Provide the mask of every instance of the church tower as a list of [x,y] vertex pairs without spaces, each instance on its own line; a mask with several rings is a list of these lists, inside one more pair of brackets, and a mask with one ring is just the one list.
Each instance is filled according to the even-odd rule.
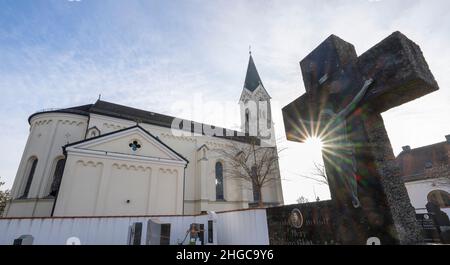
[[250,51],[248,66],[243,89],[239,102],[241,115],[241,130],[251,136],[257,136],[265,143],[275,146],[275,137],[270,100],[271,98],[263,84],[257,70],[252,56]]

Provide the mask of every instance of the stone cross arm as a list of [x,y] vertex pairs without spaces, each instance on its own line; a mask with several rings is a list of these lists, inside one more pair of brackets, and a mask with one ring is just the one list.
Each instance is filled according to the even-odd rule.
[[329,37],[300,62],[306,93],[301,96],[283,108],[283,115],[287,139],[301,142],[305,140],[305,135],[312,132],[300,132],[304,126],[298,121],[307,119],[315,120],[327,101],[334,101],[335,105],[345,106],[352,100],[367,79],[373,79],[373,83],[361,101],[361,105],[370,105],[371,108],[380,113],[420,97],[437,90],[438,86],[427,64],[419,46],[398,31],[392,34],[358,57],[353,45],[334,35]]

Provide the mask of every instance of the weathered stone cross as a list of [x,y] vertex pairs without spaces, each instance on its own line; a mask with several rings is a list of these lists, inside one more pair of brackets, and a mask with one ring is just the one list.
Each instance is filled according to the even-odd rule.
[[336,235],[338,242],[346,244],[365,244],[369,237],[378,237],[382,244],[411,244],[420,243],[423,238],[415,220],[415,212],[411,204],[405,187],[395,163],[392,148],[381,117],[382,112],[437,90],[438,86],[426,62],[418,45],[399,32],[394,33],[358,57],[353,45],[333,35],[328,38],[300,62],[306,93],[282,109],[286,133],[288,140],[303,142],[307,137],[320,136],[324,142],[323,155],[332,199],[335,203],[335,213]]

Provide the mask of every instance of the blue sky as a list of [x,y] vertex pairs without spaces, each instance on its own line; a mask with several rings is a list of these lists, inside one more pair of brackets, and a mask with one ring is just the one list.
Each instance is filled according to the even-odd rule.
[[[83,0],[79,1],[57,0],[0,0],[0,129],[0,176],[11,186],[26,142],[28,131],[27,117],[39,109],[71,106],[92,103],[102,94],[102,99],[117,103],[233,128],[239,125],[237,102],[242,89],[248,58],[248,46],[252,45],[252,54],[263,82],[273,99],[276,131],[281,146],[289,148],[282,153],[281,163],[286,203],[302,195],[312,200],[314,192],[322,198],[328,197],[327,188],[295,176],[295,173],[305,174],[311,170],[311,153],[316,160],[321,154],[312,146],[285,142],[280,108],[305,92],[298,62],[330,34],[335,34],[354,44],[359,55],[394,31],[399,30],[420,45],[441,89],[437,92],[384,113],[385,123],[396,155],[404,144],[416,147],[444,140],[444,135],[450,133],[450,3],[446,1],[381,1],[371,0],[325,1],[236,1],[191,1]],[[230,117],[220,118],[206,111],[201,116],[180,107],[193,101],[197,96],[210,105],[226,102],[230,107]]]

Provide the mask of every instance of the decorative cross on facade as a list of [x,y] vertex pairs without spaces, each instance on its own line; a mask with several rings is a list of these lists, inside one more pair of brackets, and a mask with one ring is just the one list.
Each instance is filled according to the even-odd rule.
[[141,145],[137,142],[139,141],[134,140],[133,142],[129,144],[129,147],[134,151],[136,151],[141,148]]
[[379,237],[382,244],[417,244],[423,239],[415,220],[415,213],[395,162],[395,158],[380,113],[437,90],[438,86],[425,60],[419,47],[400,32],[394,33],[358,57],[353,45],[333,35],[328,38],[300,62],[306,93],[282,109],[286,133],[288,140],[303,142],[309,137],[320,137],[324,144],[323,155],[331,196],[335,204],[336,237],[341,244],[365,244],[368,237]]

